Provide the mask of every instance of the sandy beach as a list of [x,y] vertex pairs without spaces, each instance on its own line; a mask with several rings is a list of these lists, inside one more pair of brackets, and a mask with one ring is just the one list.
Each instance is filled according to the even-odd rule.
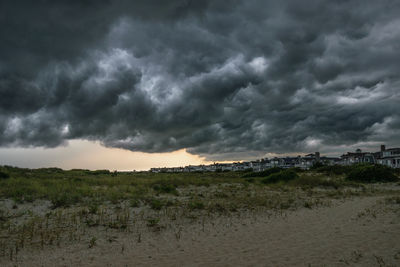
[[398,203],[392,203],[382,196],[372,196],[332,201],[330,205],[310,209],[304,208],[272,214],[252,213],[238,213],[234,216],[223,216],[203,222],[199,221],[180,226],[177,230],[172,227],[161,231],[154,230],[141,233],[139,238],[137,234],[113,233],[103,232],[102,236],[108,236],[108,241],[101,239],[91,248],[84,242],[59,248],[55,246],[44,250],[27,250],[19,254],[16,261],[10,262],[2,258],[0,262],[2,266],[171,266],[400,266],[400,211]]

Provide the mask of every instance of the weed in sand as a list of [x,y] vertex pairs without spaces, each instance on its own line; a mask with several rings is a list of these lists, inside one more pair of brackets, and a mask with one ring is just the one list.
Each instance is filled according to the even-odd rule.
[[188,206],[190,210],[194,210],[198,209],[200,210],[205,208],[205,204],[202,202],[198,200],[193,200],[195,201],[190,201],[188,204]]
[[161,221],[160,220],[159,218],[149,218],[147,221],[147,226],[149,227],[153,227],[157,225],[159,225],[157,224]]
[[94,248],[92,247],[96,246],[97,237],[96,239],[96,237],[92,237],[89,242],[89,248]]

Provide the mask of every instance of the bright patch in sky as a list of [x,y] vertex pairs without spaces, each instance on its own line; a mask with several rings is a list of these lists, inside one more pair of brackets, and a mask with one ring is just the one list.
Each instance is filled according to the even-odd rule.
[[184,149],[169,153],[152,153],[132,152],[127,150],[114,148],[108,148],[101,146],[99,142],[95,142],[79,140],[74,140],[69,142],[68,146],[53,148],[0,148],[0,161],[2,165],[8,165],[31,168],[48,167],[58,167],[66,169],[80,168],[85,169],[90,169],[131,170],[147,170],[153,167],[170,167],[202,164],[211,163],[198,156],[187,153]]

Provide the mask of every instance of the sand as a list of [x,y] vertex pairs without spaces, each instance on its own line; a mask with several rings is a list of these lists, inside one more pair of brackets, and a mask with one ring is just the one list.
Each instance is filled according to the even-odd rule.
[[193,223],[171,227],[161,231],[148,231],[140,234],[140,243],[138,233],[101,233],[108,238],[99,239],[91,249],[87,242],[59,247],[55,246],[41,250],[22,251],[18,256],[17,262],[9,262],[5,259],[0,259],[0,266],[174,266],[400,266],[400,215],[399,204],[387,204],[382,197],[373,197],[359,197],[343,201],[333,200],[332,205],[309,209],[304,208],[280,214],[241,212],[229,217],[223,216],[204,221],[198,220]]

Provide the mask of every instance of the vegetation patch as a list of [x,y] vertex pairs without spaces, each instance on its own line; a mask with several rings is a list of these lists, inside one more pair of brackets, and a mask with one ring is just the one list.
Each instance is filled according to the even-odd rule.
[[161,193],[169,194],[178,195],[178,193],[176,189],[177,187],[178,186],[171,181],[164,180],[160,180],[155,183],[152,188],[156,191],[156,192]]
[[154,227],[158,225],[160,221],[160,219],[158,218],[149,218],[147,221],[147,226],[150,227]]
[[53,208],[66,207],[73,205],[80,201],[80,199],[79,195],[75,194],[74,194],[71,192],[59,192],[61,193],[52,196],[51,199],[53,207]]
[[324,165],[312,169],[314,170],[314,171],[326,174],[331,176],[334,175],[342,175],[347,174],[350,172],[351,172],[353,166],[332,165],[331,165]]
[[196,209],[200,210],[205,208],[205,206],[203,202],[197,200],[195,201],[190,201],[188,204],[189,209],[192,210],[196,210]]
[[168,200],[157,198],[149,198],[148,197],[147,202],[152,210],[160,210],[164,207],[173,206],[174,204],[174,202],[170,200]]
[[355,165],[349,173],[345,179],[352,181],[368,183],[389,182],[394,182],[398,180],[398,177],[394,173],[392,169],[386,166],[380,165],[359,165]]
[[289,184],[294,186],[310,188],[317,187],[331,187],[337,189],[343,186],[343,182],[341,180],[335,179],[329,179],[328,177],[320,175],[313,176],[307,175],[302,175],[304,176],[300,176],[300,178],[296,179],[290,181]]
[[286,182],[299,178],[299,176],[295,171],[291,170],[285,170],[275,173],[273,173],[264,179],[263,178],[262,183],[266,184],[282,182]]
[[0,179],[6,179],[10,177],[8,173],[1,171],[0,172]]
[[266,177],[272,174],[281,172],[283,169],[278,167],[274,167],[263,171],[257,172],[252,172],[248,173],[243,176],[244,178],[257,177]]
[[385,199],[387,204],[395,204],[400,205],[400,196],[392,196],[394,197],[390,197]]
[[131,198],[129,201],[130,206],[134,208],[139,207],[140,205],[140,200],[137,198]]

